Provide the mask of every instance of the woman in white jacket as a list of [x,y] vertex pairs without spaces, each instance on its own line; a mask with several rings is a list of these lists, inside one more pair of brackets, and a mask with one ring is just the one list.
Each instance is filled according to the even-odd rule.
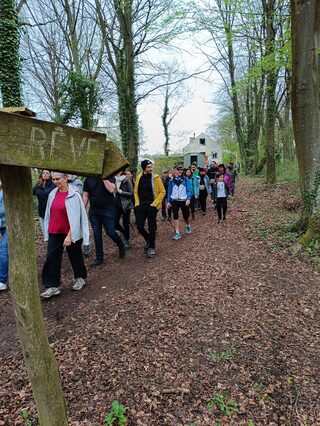
[[81,245],[89,245],[89,234],[88,221],[84,205],[80,194],[67,183],[67,174],[52,172],[52,180],[55,184],[57,188],[49,194],[44,221],[44,227],[45,241],[48,241],[48,249],[46,261],[43,268],[42,275],[42,280],[43,284],[46,289],[40,296],[47,299],[60,293],[61,264],[63,251],[66,249],[73,269],[75,281],[72,290],[81,290],[84,285],[87,274],[83,259]]

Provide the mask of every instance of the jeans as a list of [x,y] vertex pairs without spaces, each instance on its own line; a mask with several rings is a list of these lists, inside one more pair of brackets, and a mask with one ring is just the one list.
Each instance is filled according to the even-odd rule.
[[[42,279],[43,285],[47,288],[59,286],[61,277],[61,265],[64,248],[63,244],[67,234],[49,234],[47,257],[42,272]],[[87,274],[83,259],[81,246],[82,244],[82,238],[66,248],[67,253],[73,269],[75,279],[80,278],[86,279]]]
[[[150,205],[138,205],[135,209],[136,217],[136,221],[139,233],[140,233],[148,244],[150,248],[155,248],[155,243],[157,224],[156,225],[157,212],[157,208]],[[148,233],[144,227],[147,219],[148,219]]]
[[95,210],[91,208],[89,210],[89,217],[91,224],[93,232],[95,245],[96,255],[96,260],[103,260],[103,252],[102,229],[102,225],[104,228],[106,233],[117,245],[120,251],[124,248],[123,242],[120,236],[116,232],[116,207],[108,209],[102,210]]
[[8,279],[8,262],[9,264],[8,245],[6,228],[0,228],[0,232],[2,237],[2,239],[0,243],[0,282],[4,284],[6,284]]

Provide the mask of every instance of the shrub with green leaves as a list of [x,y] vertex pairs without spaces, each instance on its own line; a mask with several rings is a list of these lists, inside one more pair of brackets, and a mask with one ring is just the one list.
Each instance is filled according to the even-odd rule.
[[215,395],[212,401],[208,403],[208,408],[216,408],[228,416],[230,416],[235,413],[237,413],[240,411],[238,410],[239,404],[236,402],[234,402],[229,399],[229,393],[225,391],[226,392],[214,394]]
[[105,416],[104,423],[105,425],[124,426],[126,425],[127,421],[127,417],[125,416],[126,410],[126,408],[116,400],[112,402],[112,408],[110,412]]

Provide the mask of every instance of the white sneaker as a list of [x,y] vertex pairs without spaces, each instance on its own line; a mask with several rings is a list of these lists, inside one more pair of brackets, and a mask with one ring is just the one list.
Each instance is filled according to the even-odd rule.
[[82,278],[77,278],[73,286],[72,287],[73,290],[81,290],[85,284],[85,280]]
[[0,291],[8,289],[7,288],[7,284],[5,284],[1,282],[0,283]]
[[61,291],[58,287],[49,287],[45,292],[41,293],[41,297],[47,299],[53,297],[51,296],[59,295]]

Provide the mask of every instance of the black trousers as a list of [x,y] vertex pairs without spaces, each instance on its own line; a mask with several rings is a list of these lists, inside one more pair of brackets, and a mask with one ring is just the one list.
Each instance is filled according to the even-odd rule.
[[[157,208],[150,205],[140,205],[135,208],[136,220],[137,227],[139,232],[143,237],[148,244],[150,248],[155,248],[156,229],[157,229],[156,221],[157,213]],[[148,231],[145,230],[145,223],[148,219]]]
[[226,215],[227,209],[227,198],[225,197],[221,197],[216,199],[217,201],[217,211],[218,217],[221,221],[222,217],[222,211],[224,220]]
[[189,206],[186,206],[186,202],[184,201],[182,201],[172,200],[172,208],[173,216],[174,220],[177,220],[179,217],[179,209],[181,209],[182,214],[185,221],[187,224],[189,217]]
[[191,199],[189,207],[190,207],[190,210],[192,214],[192,218],[194,218],[195,214],[195,196],[193,195]]
[[[62,256],[64,248],[63,244],[67,234],[49,234],[47,257],[42,272],[42,279],[43,285],[47,288],[60,286]],[[66,248],[67,253],[73,269],[75,279],[80,278],[86,279],[87,275],[86,268],[84,264],[81,247],[82,245],[82,238]]]
[[208,193],[206,189],[199,191],[199,195],[200,207],[202,212],[206,212],[206,201]]
[[171,208],[168,208],[167,210],[166,206],[167,200],[165,199],[163,199],[161,211],[162,213],[162,217],[165,219],[171,219],[172,215],[172,211]]
[[[130,239],[130,219],[131,209],[128,209],[125,213],[122,208],[123,207],[121,207],[117,205],[116,210],[116,230],[120,231],[124,236],[124,240],[129,241]],[[122,217],[122,226],[120,223],[121,215]]]

